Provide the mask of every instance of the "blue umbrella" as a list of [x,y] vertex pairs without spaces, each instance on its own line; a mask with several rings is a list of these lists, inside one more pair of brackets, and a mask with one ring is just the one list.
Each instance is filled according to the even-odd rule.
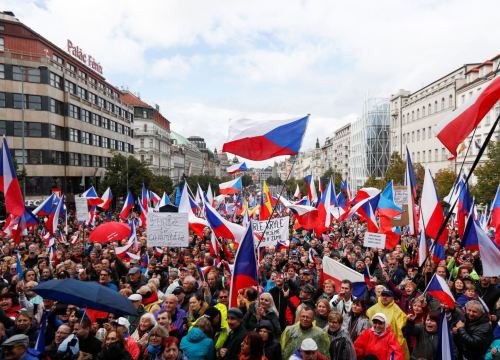
[[61,280],[55,279],[41,283],[32,289],[36,293],[44,298],[58,301],[65,304],[75,305],[80,307],[109,312],[116,314],[121,314],[138,315],[130,300],[119,293],[96,282],[89,282],[72,279],[65,279]]

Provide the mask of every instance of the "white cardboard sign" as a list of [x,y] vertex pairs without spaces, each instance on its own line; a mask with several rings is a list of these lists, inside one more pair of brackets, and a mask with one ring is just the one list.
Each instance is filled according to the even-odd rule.
[[266,229],[267,221],[252,221],[253,231],[258,234],[261,235],[266,231],[264,235],[262,240],[259,244],[259,247],[276,246],[279,241],[283,243],[287,243],[289,236],[289,217],[274,218],[269,220],[269,224]]
[[75,204],[77,219],[79,222],[83,222],[88,223],[90,219],[90,216],[88,207],[87,198],[82,197],[78,196],[75,196]]
[[188,247],[189,243],[188,222],[188,213],[170,213],[148,212],[147,217],[147,247]]
[[375,248],[384,249],[385,247],[386,238],[386,234],[374,233],[370,232],[366,232],[364,237],[364,241],[363,245],[364,247]]

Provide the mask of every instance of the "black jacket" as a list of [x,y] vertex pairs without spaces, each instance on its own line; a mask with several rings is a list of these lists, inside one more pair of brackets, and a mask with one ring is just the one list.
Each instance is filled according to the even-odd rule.
[[487,314],[483,314],[480,318],[474,321],[470,321],[466,319],[464,328],[459,329],[454,339],[458,349],[458,359],[462,359],[464,356],[468,359],[482,359],[484,356],[491,342],[492,334],[491,328]]
[[438,333],[433,334],[425,331],[423,324],[417,324],[413,321],[408,320],[406,325],[406,329],[409,335],[416,337],[416,345],[411,354],[411,359],[420,359],[424,358],[430,360],[435,359],[437,354],[438,340]]
[[235,330],[236,331],[231,330],[222,348],[227,348],[228,350],[224,360],[237,360],[239,354],[241,350],[241,344],[247,333],[247,331],[242,323],[239,328]]

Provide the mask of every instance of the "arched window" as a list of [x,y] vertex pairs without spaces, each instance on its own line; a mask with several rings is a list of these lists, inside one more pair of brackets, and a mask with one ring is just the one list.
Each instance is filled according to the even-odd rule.
[[424,105],[422,108],[422,117],[425,117],[426,115],[425,110],[426,112],[426,109]]
[[434,104],[434,112],[435,114],[438,110],[438,101],[436,100]]
[[420,117],[420,109],[417,109],[417,119],[421,118]]
[[449,96],[449,105],[448,105],[450,108],[453,107],[453,96],[451,93]]
[[444,110],[445,106],[445,100],[444,96],[441,100],[441,110]]
[[431,110],[431,105],[429,102],[428,107],[428,115],[431,115],[432,111],[431,113],[432,108]]

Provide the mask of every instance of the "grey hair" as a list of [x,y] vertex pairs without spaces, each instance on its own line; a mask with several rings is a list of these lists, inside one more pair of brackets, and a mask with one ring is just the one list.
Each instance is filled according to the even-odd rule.
[[472,306],[477,306],[481,314],[484,314],[485,310],[482,303],[480,301],[476,300],[469,300],[465,305],[466,309],[467,309]]

